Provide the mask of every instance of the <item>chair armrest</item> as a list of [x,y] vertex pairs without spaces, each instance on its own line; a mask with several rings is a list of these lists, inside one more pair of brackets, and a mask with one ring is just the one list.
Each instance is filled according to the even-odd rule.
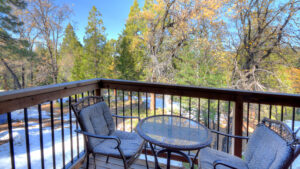
[[245,136],[240,136],[228,134],[218,131],[214,130],[211,129],[210,131],[214,133],[215,133],[226,136],[240,139],[249,139],[249,137]]
[[136,119],[140,120],[140,118],[136,116],[123,116],[112,114],[113,117],[122,118],[138,118]]
[[109,136],[97,135],[87,132],[79,130],[75,130],[75,132],[80,133],[88,137],[91,137],[99,139],[111,139],[116,141],[118,145],[117,144],[116,148],[120,146],[121,142],[121,140],[116,136]]
[[228,167],[232,169],[239,169],[239,166],[238,166],[233,163],[227,161],[217,160],[213,162],[214,169],[216,169],[217,165],[222,165]]

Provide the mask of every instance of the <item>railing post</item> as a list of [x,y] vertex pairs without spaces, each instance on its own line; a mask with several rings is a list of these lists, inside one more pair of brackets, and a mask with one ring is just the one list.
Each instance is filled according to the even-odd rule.
[[[243,118],[243,102],[241,98],[238,98],[235,102],[235,107],[233,123],[233,127],[234,135],[237,135],[242,136]],[[242,155],[242,140],[240,139],[234,139],[233,142],[233,151],[235,156],[241,157]]]
[[101,88],[95,90],[95,95],[97,96],[101,96]]

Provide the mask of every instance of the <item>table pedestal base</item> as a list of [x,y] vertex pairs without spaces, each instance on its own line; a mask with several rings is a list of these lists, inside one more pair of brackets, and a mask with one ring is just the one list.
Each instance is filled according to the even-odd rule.
[[167,152],[167,169],[170,169],[170,163],[171,157],[171,153],[179,154],[180,155],[187,159],[187,160],[189,164],[191,169],[194,169],[194,160],[197,158],[200,148],[197,152],[195,156],[193,162],[191,159],[187,154],[181,151],[177,150],[164,149],[160,150],[157,152],[155,152],[155,151],[152,144],[150,142],[149,144],[151,148],[151,150],[154,156],[155,162],[155,169],[161,169],[161,167],[159,165],[157,157],[158,157],[160,153],[161,154]]

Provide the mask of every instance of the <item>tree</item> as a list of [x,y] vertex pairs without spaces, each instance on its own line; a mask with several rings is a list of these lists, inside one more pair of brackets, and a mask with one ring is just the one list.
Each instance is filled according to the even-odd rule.
[[86,33],[84,39],[85,46],[84,47],[84,62],[85,68],[83,69],[87,72],[85,72],[85,78],[91,78],[102,77],[108,69],[107,70],[107,65],[105,61],[105,57],[104,52],[106,42],[105,31],[105,27],[103,26],[103,22],[101,13],[99,12],[95,6],[94,5],[89,13],[88,21],[88,25],[86,28]]
[[119,55],[116,58],[116,70],[118,71],[119,77],[117,78],[128,80],[136,80],[137,76],[136,68],[136,64],[132,54],[130,50],[130,43],[126,36],[122,38],[121,39],[120,46],[119,46],[117,51]]
[[[299,46],[299,33],[298,29],[299,21],[299,2],[293,0],[283,1],[261,0],[246,0],[242,1],[235,1],[235,15],[232,20],[235,24],[238,39],[235,39],[235,52],[234,67],[232,75],[232,84],[234,88],[253,90],[264,90],[271,87],[268,83],[263,82],[266,77],[273,76],[277,81],[278,86],[281,86],[280,79],[272,67],[278,65],[277,61],[280,60],[286,63],[285,56],[286,56],[285,49],[288,48],[294,49],[295,46]],[[281,62],[279,65],[283,65]]]
[[60,53],[59,64],[58,62],[60,72],[59,76],[62,82],[71,81],[72,79],[76,80],[81,79],[76,77],[80,77],[81,71],[81,63],[80,61],[83,49],[83,48],[79,41],[78,41],[72,25],[69,23],[66,28],[63,41],[60,47]]
[[31,17],[34,21],[35,28],[39,31],[39,39],[47,48],[50,59],[52,82],[57,84],[58,80],[58,66],[57,62],[59,57],[58,49],[60,40],[62,36],[63,32],[63,27],[66,20],[69,16],[71,12],[68,6],[64,5],[65,6],[58,6],[54,4],[53,0],[32,0],[29,5],[29,9],[27,10]]
[[148,68],[149,72],[148,76],[150,81],[170,82],[174,80],[174,63],[178,57],[178,52],[185,46],[187,41],[191,38],[199,36],[199,29],[203,22],[210,22],[214,23],[216,13],[226,1],[201,1],[171,0],[166,1],[158,0],[154,2],[149,0],[145,2],[145,6],[141,16],[145,23],[145,26],[143,34],[143,38],[147,45],[147,53],[150,63]]
[[[19,21],[17,17],[13,14],[13,8],[20,9],[24,9],[26,5],[24,1],[20,0],[11,1],[9,0],[2,0],[0,3],[0,60],[3,64],[8,72],[10,73],[13,78],[14,82],[14,89],[21,88],[22,88],[20,81],[16,72],[11,66],[8,60],[14,59],[14,57],[16,57],[25,56],[29,54],[27,49],[28,45],[28,41],[25,40],[18,37],[19,33],[18,27],[22,26],[23,23]],[[7,78],[4,79],[7,80]]]
[[140,13],[140,9],[137,0],[135,0],[132,6],[131,6],[129,15],[125,25],[125,28],[120,36],[118,41],[119,43],[117,49],[118,55],[116,58],[116,70],[118,71],[119,77],[117,77],[121,79],[134,80],[138,80],[143,78],[144,69],[145,65],[145,43],[139,36],[142,31],[142,23],[139,17]]

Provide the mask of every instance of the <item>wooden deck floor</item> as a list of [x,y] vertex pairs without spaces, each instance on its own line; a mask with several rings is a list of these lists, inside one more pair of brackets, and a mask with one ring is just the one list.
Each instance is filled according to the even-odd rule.
[[[123,167],[123,161],[120,159],[110,157],[108,163],[106,163],[106,158],[105,156],[97,155],[96,159],[96,163],[97,169],[122,169]],[[146,166],[145,157],[146,156],[142,155],[130,166],[130,169],[145,169],[147,168]],[[180,162],[171,160],[171,168],[174,169],[184,169],[183,164]],[[153,156],[149,156],[148,154],[148,163],[149,169],[154,169],[154,160]],[[89,168],[92,169],[94,169],[94,160],[92,156],[90,156],[89,164]],[[160,159],[159,157],[159,162],[161,167],[164,168],[166,168],[166,159]],[[86,162],[84,162],[80,169],[85,169],[86,166]]]

